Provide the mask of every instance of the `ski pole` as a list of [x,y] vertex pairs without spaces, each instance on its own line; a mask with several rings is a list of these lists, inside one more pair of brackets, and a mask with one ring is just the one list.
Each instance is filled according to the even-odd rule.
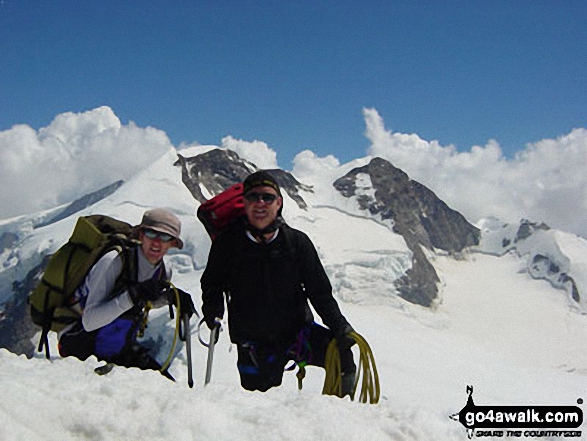
[[217,337],[220,327],[220,323],[216,322],[213,328],[210,333],[210,339],[208,347],[208,353],[206,370],[205,379],[205,386],[210,382],[212,369],[213,357],[214,351],[214,347],[216,343]]
[[191,343],[191,336],[189,318],[188,314],[185,314],[183,318],[184,326],[184,334],[186,345],[188,373],[188,386],[192,389],[194,384],[192,372],[192,366]]

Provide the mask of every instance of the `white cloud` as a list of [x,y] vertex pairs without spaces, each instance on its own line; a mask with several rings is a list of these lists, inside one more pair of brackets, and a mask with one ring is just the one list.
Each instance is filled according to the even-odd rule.
[[308,150],[306,150],[297,154],[293,162],[294,163],[293,174],[303,181],[306,178],[319,177],[317,176],[329,175],[334,171],[338,170],[340,166],[338,159],[331,155],[321,158],[317,157],[314,153]]
[[81,114],[65,113],[57,116],[49,126],[42,128],[37,132],[27,125],[18,125],[0,133],[0,219],[49,208],[69,201],[121,179],[126,179],[142,169],[164,154],[172,145],[164,132],[150,127],[140,128],[133,123],[124,126],[109,107],[101,107]]
[[[393,133],[385,128],[383,121],[375,109],[365,109],[366,135],[371,142],[367,155],[383,157],[428,187],[453,208],[461,212],[473,223],[487,216],[497,216],[506,221],[516,222],[523,217],[587,237],[587,151],[587,129],[576,129],[564,136],[529,144],[512,159],[505,158],[498,143],[492,139],[484,146],[473,146],[469,151],[459,152],[452,146],[442,146],[436,141],[427,141],[414,134]],[[132,122],[124,126],[109,107],[101,107],[81,114],[65,113],[57,116],[50,125],[37,131],[26,125],[18,125],[0,133],[0,219],[50,208],[69,201],[121,179],[126,179],[146,167],[173,147],[165,133],[152,127],[140,128]],[[336,174],[343,174],[352,166],[359,166],[365,158],[341,165],[332,154],[320,159],[310,150],[298,154],[294,162],[294,174],[299,178],[318,176],[328,179]],[[227,136],[222,141],[222,148],[230,149],[260,168],[278,168],[276,153],[261,141],[248,142]]]
[[271,169],[278,168],[276,152],[268,147],[266,143],[257,140],[250,142],[236,139],[230,136],[228,136],[223,138],[221,147],[224,149],[232,150],[242,158],[253,163],[260,169]]
[[451,207],[461,212],[471,221],[475,222],[481,218],[495,215],[506,221],[515,222],[524,217],[534,221],[544,221],[552,227],[575,233],[587,237],[587,173],[587,129],[576,129],[567,135],[554,139],[543,140],[534,144],[529,144],[512,159],[505,158],[498,143],[492,139],[484,146],[475,146],[466,152],[459,152],[452,146],[443,147],[436,141],[427,142],[416,135],[396,133],[386,130],[382,119],[375,109],[365,109],[366,136],[372,142],[367,154],[386,159],[432,190]]

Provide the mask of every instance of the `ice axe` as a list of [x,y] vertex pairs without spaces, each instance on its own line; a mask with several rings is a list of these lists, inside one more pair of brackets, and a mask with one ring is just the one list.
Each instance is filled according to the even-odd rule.
[[188,379],[188,387],[193,388],[194,383],[193,379],[192,368],[191,342],[191,336],[189,318],[188,314],[184,314],[183,319],[184,337],[185,337],[187,357]]
[[[199,336],[200,343],[204,346],[208,348],[208,352],[204,385],[205,386],[210,382],[211,378],[213,361],[214,349],[216,343],[218,339],[218,333],[220,332],[221,324],[219,320],[220,319],[216,319],[213,327],[210,331],[210,339],[208,343],[204,342]],[[204,318],[200,322],[199,327],[204,322]]]
[[[169,292],[169,313],[172,320],[174,316],[172,305],[176,305],[177,311],[176,332],[175,336],[179,336],[181,341],[185,341],[186,348],[188,375],[188,386],[193,389],[193,376],[191,342],[190,318],[193,313],[198,317],[200,317],[193,307],[186,310],[182,309],[180,292],[170,281],[169,283],[172,289]],[[171,360],[171,357],[174,351],[172,347],[169,357],[165,364],[166,370]],[[189,296],[190,295],[182,291],[181,292],[185,295]],[[175,337],[174,339],[173,348],[175,345]]]

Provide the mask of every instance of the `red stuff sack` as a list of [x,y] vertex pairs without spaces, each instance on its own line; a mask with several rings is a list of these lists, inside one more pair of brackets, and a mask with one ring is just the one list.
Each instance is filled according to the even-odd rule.
[[244,208],[243,189],[243,183],[237,183],[210,199],[200,205],[197,211],[197,218],[201,221],[213,241],[217,236],[245,214]]

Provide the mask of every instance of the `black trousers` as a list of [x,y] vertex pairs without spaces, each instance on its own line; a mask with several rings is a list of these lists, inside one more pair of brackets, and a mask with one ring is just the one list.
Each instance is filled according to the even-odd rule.
[[[297,363],[303,363],[324,368],[327,348],[333,338],[333,334],[329,329],[314,323],[305,326],[299,333],[295,342],[286,346],[265,342],[246,342],[237,344],[238,358],[237,363],[241,384],[244,389],[253,391],[258,390],[263,392],[273,387],[281,385],[284,371],[288,362],[293,361]],[[340,352],[341,362],[341,370],[343,374],[354,373],[356,369],[351,349]]]
[[145,370],[146,369],[158,370],[162,367],[155,359],[148,354],[148,349],[141,346],[135,341],[128,341],[121,352],[115,355],[107,357],[100,357],[95,354],[95,341],[97,331],[88,332],[84,330],[83,326],[80,321],[70,330],[63,334],[59,340],[59,352],[62,357],[72,356],[84,361],[94,354],[100,360],[126,367],[134,367]]

